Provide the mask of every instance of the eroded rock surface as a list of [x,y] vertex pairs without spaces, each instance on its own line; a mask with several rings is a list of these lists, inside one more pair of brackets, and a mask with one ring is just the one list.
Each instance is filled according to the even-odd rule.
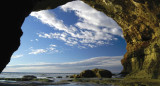
[[[124,57],[121,61],[124,68],[122,72],[123,73],[129,73],[128,77],[135,78],[160,78],[160,24],[160,1],[158,0],[83,0],[84,2],[88,4],[94,8],[103,12],[107,15],[113,18],[122,28],[124,37],[127,43],[127,52],[124,56]],[[2,19],[3,25],[0,27],[3,27],[1,33],[6,33],[10,35],[5,36],[1,34],[2,40],[1,42],[3,46],[0,61],[0,71],[4,70],[3,69],[9,61],[12,54],[19,47],[20,43],[20,37],[22,34],[22,32],[20,28],[26,16],[28,16],[31,11],[36,11],[44,9],[52,9],[65,3],[74,0],[64,0],[59,2],[59,0],[23,0],[5,1],[3,0],[2,3],[8,7],[0,7],[4,9],[1,14],[4,19]]]
[[107,15],[113,18],[122,28],[124,37],[127,43],[127,52],[124,56],[124,57],[121,61],[122,64],[124,68],[122,72],[123,73],[129,73],[128,77],[133,78],[160,78],[160,51],[160,1],[158,0],[82,0],[94,8],[103,12]]

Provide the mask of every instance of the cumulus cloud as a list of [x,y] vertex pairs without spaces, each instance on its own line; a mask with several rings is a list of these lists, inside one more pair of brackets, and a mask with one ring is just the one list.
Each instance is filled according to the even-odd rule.
[[25,56],[22,54],[18,54],[20,55],[14,55],[10,58],[19,58]]
[[[110,57],[108,56],[104,56],[102,57],[95,57],[88,59],[74,62],[58,63],[45,63],[43,62],[34,64],[12,65],[8,65],[6,69],[4,70],[7,71],[11,71],[12,69],[12,72],[21,71],[23,72],[25,69],[25,73],[26,71],[35,72],[53,72],[51,73],[55,72],[62,73],[81,72],[83,70],[97,68],[101,68],[111,70],[113,72],[119,72],[123,69],[122,68],[120,61],[121,60],[123,56],[114,56]],[[30,71],[31,70],[33,71]]]
[[33,49],[33,47],[30,48],[31,52],[27,53],[30,54],[35,54],[33,55],[39,54],[46,53],[44,54],[48,53],[46,54],[56,53],[60,51],[56,49],[57,46],[53,44],[50,44],[49,47],[48,47],[45,49]]
[[78,18],[79,18],[75,24],[71,25],[65,25],[65,22],[56,18],[54,13],[48,10],[45,10],[37,12],[32,12],[30,15],[37,18],[38,19],[43,23],[48,25],[54,29],[62,32],[60,33],[61,32],[56,33],[50,32],[52,33],[47,33],[41,32],[43,33],[37,33],[39,37],[53,39],[59,39],[65,42],[65,44],[72,46],[77,45],[79,46],[77,47],[91,47],[91,48],[103,45],[109,44],[109,41],[113,40],[117,40],[116,36],[118,36],[123,37],[121,29],[114,20],[107,16],[105,14],[94,9],[81,1],[72,1],[74,2],[70,2],[60,7],[60,9],[64,11],[64,12],[68,12],[73,11]]
[[32,52],[28,53],[31,54],[38,54],[48,52],[44,49],[32,49]]

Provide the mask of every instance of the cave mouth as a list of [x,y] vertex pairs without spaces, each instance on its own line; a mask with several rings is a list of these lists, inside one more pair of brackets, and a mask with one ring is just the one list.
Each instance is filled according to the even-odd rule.
[[[123,57],[126,52],[126,43],[123,37],[122,31],[119,25],[111,18],[107,16],[103,13],[94,9],[80,1],[76,1],[74,2],[70,2],[55,9],[45,10],[36,12],[32,12],[25,20],[22,26],[23,35],[21,38],[21,45],[17,51],[12,55],[12,59],[8,66],[3,72],[53,72],[57,73],[58,72],[62,72],[66,69],[69,73],[78,72],[87,69],[99,68],[106,69],[110,70],[114,72],[121,72],[122,68],[120,61]],[[73,66],[74,69],[65,68],[63,64],[69,66]],[[59,70],[55,68],[58,65],[63,65],[58,68],[64,68]],[[86,68],[77,68],[82,66]],[[99,64],[93,64],[97,62]],[[51,64],[54,67],[50,67]],[[79,5],[74,6],[78,3]]]

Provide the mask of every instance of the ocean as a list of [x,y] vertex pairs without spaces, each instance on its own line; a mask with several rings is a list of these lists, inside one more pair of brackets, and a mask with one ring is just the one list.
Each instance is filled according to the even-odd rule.
[[55,78],[59,76],[62,76],[64,78],[67,76],[69,76],[77,73],[38,73],[24,72],[3,72],[0,74],[0,78],[21,78],[25,75],[33,75],[37,77],[38,78],[42,78],[51,77]]
[[[69,76],[77,73],[37,73],[23,72],[3,72],[0,74],[0,78],[21,78],[25,75],[33,75],[37,77],[37,78],[41,78],[52,77],[54,78],[54,82],[56,82],[67,79],[66,76]],[[112,85],[102,85],[90,84],[84,83],[86,84],[73,83],[69,83],[71,84],[57,85],[39,85],[42,86],[114,86]],[[61,78],[56,78],[59,76],[63,77]],[[0,81],[0,82],[4,82],[2,81]]]

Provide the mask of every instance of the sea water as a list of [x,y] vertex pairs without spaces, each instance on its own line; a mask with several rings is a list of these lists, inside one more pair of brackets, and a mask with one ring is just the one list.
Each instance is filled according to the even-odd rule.
[[69,76],[77,73],[37,73],[23,72],[3,72],[0,74],[0,78],[21,78],[25,75],[33,75],[37,77],[38,78],[42,78],[51,77],[55,78],[59,76],[62,76],[64,78],[67,76]]
[[[76,73],[37,73],[23,72],[3,72],[0,74],[0,78],[21,78],[25,75],[33,75],[37,77],[38,78],[43,78],[52,77],[56,79],[54,81],[56,82],[67,79],[66,76],[71,76],[69,75],[78,74]],[[37,85],[40,86],[114,86],[112,85],[102,85],[90,84],[84,83],[86,84],[73,83],[69,83],[71,84],[57,85]],[[62,78],[55,78],[59,76],[62,76]]]
[[98,85],[94,84],[83,84],[71,83],[72,84],[59,85],[39,85],[42,86],[116,86],[114,85],[100,85],[96,84]]

